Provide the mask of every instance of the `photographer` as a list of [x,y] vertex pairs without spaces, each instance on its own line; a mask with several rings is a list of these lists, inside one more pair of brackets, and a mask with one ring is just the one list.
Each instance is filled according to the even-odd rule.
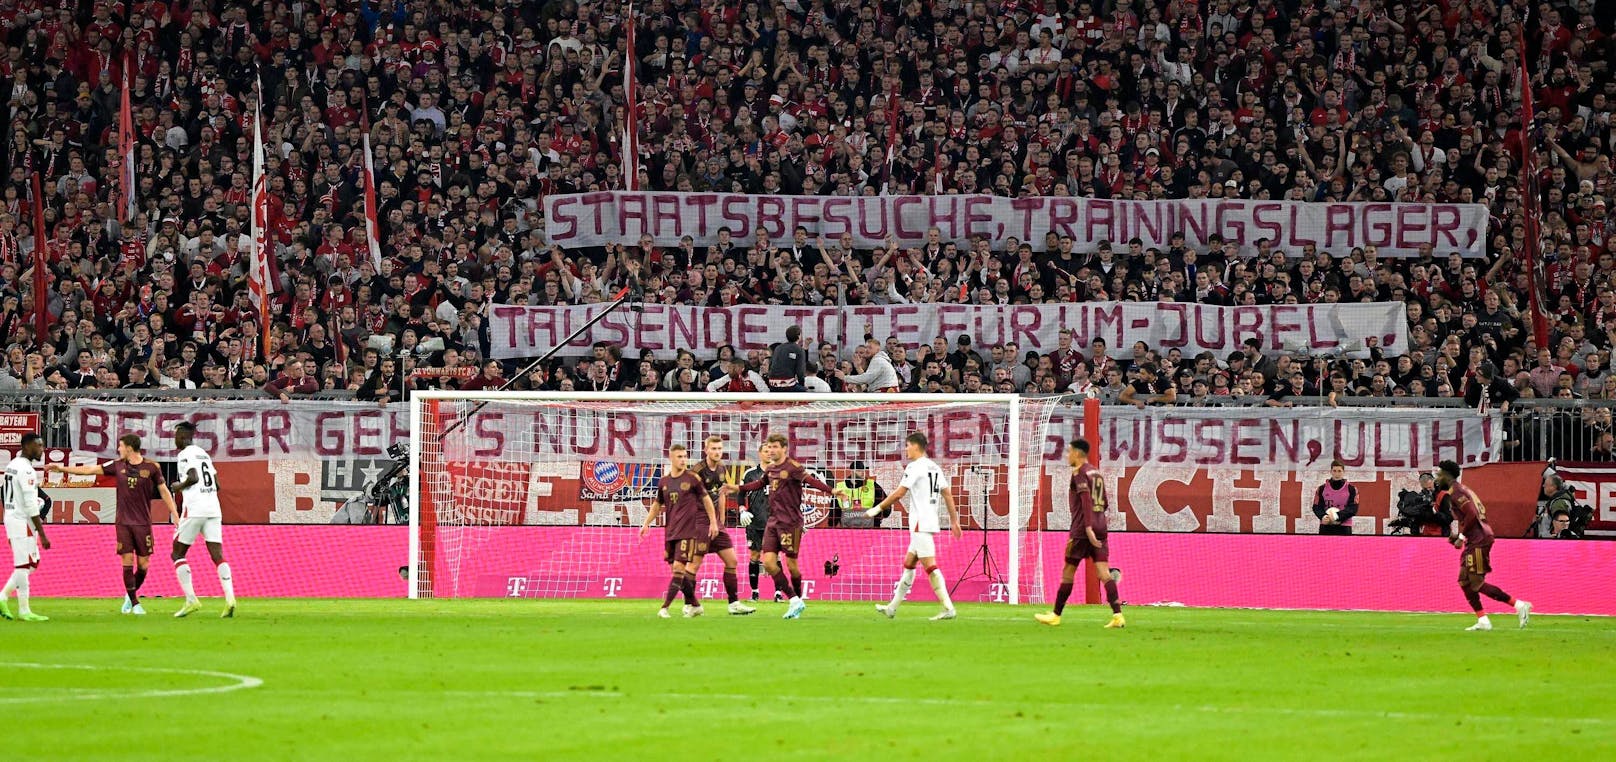
[[1541,492],[1545,500],[1530,530],[1530,535],[1541,538],[1566,539],[1581,539],[1584,535],[1586,525],[1591,515],[1591,510],[1577,502],[1574,491],[1557,472],[1550,471],[1544,475]]

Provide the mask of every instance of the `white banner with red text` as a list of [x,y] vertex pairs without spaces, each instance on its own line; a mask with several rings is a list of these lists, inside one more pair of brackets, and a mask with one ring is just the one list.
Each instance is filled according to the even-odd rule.
[[1442,256],[1455,251],[1466,257],[1484,257],[1488,209],[1478,204],[1366,203],[1321,203],[1235,199],[1113,200],[1070,197],[1011,198],[979,195],[847,197],[615,191],[547,196],[544,201],[547,241],[566,247],[591,247],[614,243],[632,245],[648,234],[660,246],[676,246],[689,235],[698,247],[717,244],[720,230],[727,229],[739,245],[749,246],[760,232],[774,242],[788,242],[799,225],[832,243],[849,234],[855,248],[879,248],[892,238],[901,245],[919,246],[936,227],[943,241],[964,244],[981,235],[1001,250],[1012,237],[1041,251],[1048,233],[1073,237],[1077,251],[1090,252],[1102,240],[1118,245],[1138,237],[1146,247],[1168,248],[1174,234],[1184,234],[1186,245],[1204,251],[1212,235],[1237,244],[1246,255],[1257,250],[1257,242],[1264,239],[1285,252],[1299,255],[1306,244],[1342,257],[1355,247],[1374,246],[1385,256],[1413,257],[1426,245]]
[[[1084,430],[1080,406],[1057,408],[1040,452],[1048,480],[1030,524],[1059,528],[1064,518],[1063,441],[1079,436],[1099,440],[1098,457],[1126,526],[1140,531],[1311,532],[1310,495],[1338,457],[1364,496],[1363,531],[1384,533],[1399,491],[1416,485],[1418,472],[1448,458],[1470,468],[1498,462],[1502,421],[1462,409],[1104,408],[1098,433]],[[659,417],[653,426],[631,413],[603,409],[493,406],[469,420],[463,445],[471,456],[447,471],[454,488],[508,524],[573,525],[629,520],[644,511],[645,489],[672,443],[696,446],[710,433],[725,432],[744,440],[729,446],[733,457],[775,431],[790,437],[792,455],[832,479],[841,479],[852,461],[863,461],[878,483],[891,490],[902,474],[902,451],[870,444],[898,442],[914,429],[926,432],[941,463],[975,461],[990,471],[1004,466],[982,463],[983,441],[1006,436],[995,417],[965,408],[833,420],[779,408]],[[183,419],[198,425],[197,443],[215,455],[227,523],[324,523],[391,465],[385,448],[407,439],[407,409],[350,403],[237,401],[207,404],[85,402],[74,404],[70,421],[75,463],[113,454],[118,435],[141,435],[148,455],[161,463],[173,459],[171,427]],[[1009,511],[1002,473],[983,483],[982,468],[953,469],[973,506],[985,499],[990,528],[1007,528]],[[62,490],[46,487],[63,505],[61,521],[111,522],[111,497],[102,490]],[[1529,505],[1536,486],[1526,479],[1522,502]],[[829,505],[813,501],[816,516],[827,516]]]
[[[1221,357],[1241,348],[1247,339],[1257,339],[1266,354],[1304,351],[1316,354],[1366,353],[1368,347],[1380,347],[1390,357],[1408,352],[1406,306],[1399,302],[1351,304],[1225,306],[1171,302],[1090,302],[1022,305],[923,304],[847,306],[800,306],[754,305],[711,307],[646,304],[641,311],[617,310],[558,351],[560,357],[588,356],[597,341],[620,345],[628,357],[647,352],[670,359],[675,350],[686,349],[708,359],[723,345],[742,351],[765,349],[782,340],[788,326],[800,326],[805,340],[846,346],[861,341],[867,332],[881,339],[895,337],[909,347],[929,343],[940,335],[953,346],[957,335],[969,335],[984,358],[989,347],[1015,342],[1021,351],[1054,352],[1062,329],[1075,331],[1074,345],[1086,351],[1092,339],[1103,338],[1120,353],[1137,340],[1164,354],[1175,347],[1188,356],[1208,350]],[[551,350],[604,309],[605,305],[535,306],[493,304],[490,313],[491,358],[504,359],[534,357]]]

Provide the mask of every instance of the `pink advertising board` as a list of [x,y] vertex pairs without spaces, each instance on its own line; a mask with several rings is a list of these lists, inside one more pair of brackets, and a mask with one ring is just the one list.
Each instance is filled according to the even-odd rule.
[[[1113,564],[1126,572],[1121,592],[1130,605],[1178,602],[1187,606],[1402,611],[1464,611],[1466,605],[1456,585],[1459,553],[1440,539],[1377,536],[1340,538],[1299,535],[1235,535],[1114,532],[1111,536]],[[640,541],[635,530],[623,528],[522,526],[440,531],[437,592],[439,596],[506,597],[648,598],[659,596],[667,582],[659,531]],[[406,587],[397,572],[406,562],[406,527],[297,526],[228,526],[225,547],[241,597],[403,597]],[[1615,615],[1616,544],[1596,541],[1498,540],[1492,554],[1494,584],[1535,603],[1540,612]],[[897,530],[820,529],[806,534],[801,568],[813,599],[873,600],[889,594],[908,536]],[[48,528],[53,542],[33,583],[37,595],[117,598],[121,588],[111,526],[65,525]],[[979,534],[966,534],[962,540],[939,539],[939,563],[952,582],[966,578],[954,595],[960,601],[1003,600],[1003,587],[980,577]],[[167,552],[172,527],[156,527],[158,554],[143,592],[153,597],[179,594]],[[1065,534],[1042,533],[1044,586],[1051,594],[1057,585]],[[192,548],[199,594],[219,594],[204,548]],[[722,599],[721,564],[712,558],[702,570],[702,597]],[[1005,532],[988,534],[992,556],[1001,574],[1008,561]],[[917,583],[910,600],[931,600],[930,591]],[[823,563],[835,555],[841,569],[827,578]],[[458,575],[450,573],[449,558],[462,558]],[[733,529],[733,537],[744,550],[744,532]],[[1038,555],[1031,548],[1022,557],[1029,565]],[[745,590],[744,553],[740,573]]]

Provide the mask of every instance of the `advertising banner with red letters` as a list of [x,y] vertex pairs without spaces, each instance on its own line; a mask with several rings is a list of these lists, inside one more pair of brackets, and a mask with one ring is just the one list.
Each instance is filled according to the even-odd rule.
[[[989,347],[1015,343],[1021,351],[1054,352],[1063,328],[1075,332],[1074,344],[1086,348],[1094,338],[1105,339],[1112,348],[1125,348],[1140,340],[1164,353],[1179,348],[1187,357],[1207,350],[1222,358],[1254,338],[1267,354],[1301,351],[1328,354],[1355,353],[1379,346],[1388,357],[1407,353],[1406,306],[1399,302],[1341,304],[1224,306],[1167,302],[1087,302],[1027,305],[914,304],[825,307],[762,305],[711,307],[648,304],[638,311],[614,311],[557,352],[560,357],[589,356],[596,341],[617,344],[631,357],[646,352],[666,358],[683,348],[707,358],[726,345],[742,352],[768,348],[782,340],[787,327],[799,326],[807,343],[828,342],[845,347],[861,341],[866,332],[880,338],[895,337],[910,346],[967,334],[984,354]],[[551,350],[605,309],[605,305],[541,306],[494,304],[490,311],[490,354],[495,359],[527,358]]]
[[[1447,458],[1466,466],[1466,480],[1483,480],[1495,527],[1522,506],[1521,530],[1533,511],[1537,465],[1498,465],[1501,421],[1462,409],[1104,408],[1099,432],[1084,432],[1080,407],[1057,407],[1039,457],[1045,468],[1034,510],[1022,511],[1026,527],[1066,528],[1066,470],[1059,462],[1063,441],[1080,435],[1099,440],[1098,457],[1120,511],[1112,519],[1119,530],[1177,532],[1304,533],[1316,532],[1310,501],[1333,459],[1342,459],[1365,501],[1355,531],[1384,534],[1400,489],[1416,489],[1418,473]],[[827,418],[805,410],[800,416],[772,410],[642,417],[618,409],[492,406],[469,422],[443,484],[478,510],[481,523],[541,525],[618,525],[643,519],[647,490],[671,443],[698,446],[710,432],[731,436],[730,454],[755,452],[754,443],[779,430],[792,440],[792,455],[831,480],[843,479],[851,462],[860,460],[885,489],[894,489],[904,467],[901,449],[875,445],[900,441],[913,429],[928,433],[937,459],[953,474],[969,526],[985,520],[994,530],[1008,527],[1009,510],[1003,463],[984,463],[982,441],[1003,439],[996,417],[970,407],[896,416]],[[181,419],[198,425],[197,443],[214,454],[222,486],[221,497],[228,523],[329,523],[337,508],[388,469],[387,446],[407,439],[408,414],[405,406],[305,401],[239,401],[192,405],[88,401],[74,405],[69,419],[75,462],[111,455],[121,433],[141,434],[154,460],[173,460],[170,430]],[[83,492],[71,514],[71,522],[111,522],[112,496]],[[830,514],[828,501],[812,500],[813,519],[822,523]]]
[[598,192],[550,195],[544,199],[547,241],[565,247],[588,247],[616,243],[634,246],[646,234],[659,246],[676,247],[686,235],[702,247],[716,244],[723,229],[742,247],[750,245],[760,233],[776,244],[790,241],[797,226],[805,227],[811,241],[820,235],[832,243],[850,235],[854,248],[882,248],[889,239],[906,246],[919,246],[935,228],[942,241],[967,245],[973,237],[984,236],[1001,250],[1013,238],[1042,252],[1048,233],[1073,237],[1077,251],[1090,252],[1101,240],[1119,244],[1138,237],[1146,247],[1167,248],[1175,234],[1183,234],[1187,245],[1205,250],[1214,235],[1252,254],[1262,238],[1286,252],[1299,253],[1308,244],[1341,257],[1355,247],[1375,246],[1383,256],[1413,257],[1426,245],[1442,256],[1455,251],[1466,257],[1484,257],[1488,210],[1481,204],[1368,203],[1364,202],[1321,203],[1236,199],[1115,200],[1071,197],[999,197],[982,195],[840,197],[661,192]]

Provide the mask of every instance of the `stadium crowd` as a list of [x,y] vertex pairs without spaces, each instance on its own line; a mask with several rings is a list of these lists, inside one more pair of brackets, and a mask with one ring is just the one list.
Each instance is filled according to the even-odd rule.
[[[0,386],[40,388],[174,387],[263,388],[278,396],[347,389],[384,401],[415,385],[498,386],[514,368],[487,361],[486,305],[590,303],[631,282],[652,302],[692,304],[1173,300],[1225,304],[1406,300],[1413,351],[1404,357],[1180,356],[1146,347],[1070,346],[1044,356],[942,336],[931,346],[884,345],[906,390],[1087,391],[1137,402],[1248,394],[1282,406],[1292,395],[1465,396],[1493,368],[1492,396],[1616,398],[1609,356],[1616,330],[1616,198],[1612,3],[1158,0],[642,2],[636,12],[637,48],[626,51],[623,3],[411,0],[269,2],[12,0],[0,8],[0,75],[8,117],[0,141],[0,333],[7,345]],[[867,251],[804,235],[711,247],[634,245],[565,252],[545,246],[538,202],[545,194],[622,188],[623,65],[637,59],[642,188],[797,194],[945,193],[1486,203],[1493,217],[1485,260],[1432,249],[1411,260],[1353,251],[1284,250],[1264,243],[1253,257],[1226,245],[1149,249],[1122,240],[1087,251],[1056,239],[1047,252],[1001,240]],[[735,370],[731,354],[624,359],[621,348],[601,347],[596,360],[544,368],[518,383],[525,387],[698,389]],[[267,360],[246,286],[252,121],[261,86],[276,276]],[[1523,268],[1522,150],[1536,151],[1551,345],[1532,341]],[[823,345],[812,350],[819,377],[838,390],[868,363],[868,351]],[[381,263],[373,265],[365,237],[362,133],[374,146]],[[1537,118],[1521,129],[1518,38],[1524,41]],[[127,157],[118,148],[122,82],[129,81],[136,138]],[[134,217],[120,223],[120,159],[134,163]],[[30,166],[42,175],[46,239],[34,241]],[[33,294],[30,251],[45,246],[49,295]],[[416,366],[463,368],[475,375],[410,378]],[[34,310],[49,311],[49,335],[34,335]],[[370,339],[386,333],[402,358]],[[755,352],[743,377],[767,363]]]

